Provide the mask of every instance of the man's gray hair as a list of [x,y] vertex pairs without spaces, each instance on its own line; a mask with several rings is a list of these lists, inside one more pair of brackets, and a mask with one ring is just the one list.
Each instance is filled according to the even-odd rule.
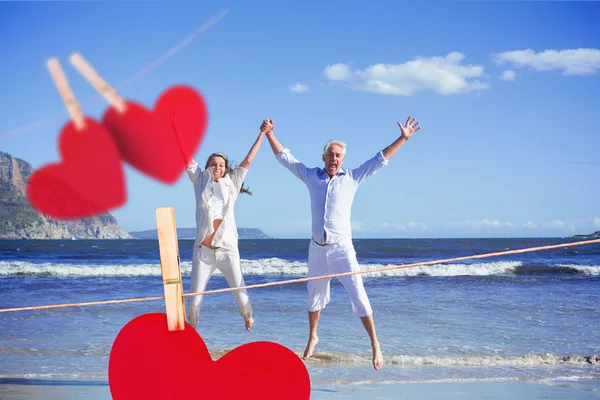
[[342,153],[345,157],[346,151],[346,145],[344,142],[335,140],[328,141],[324,148],[323,154],[326,154],[328,150],[331,145],[338,145],[342,147]]

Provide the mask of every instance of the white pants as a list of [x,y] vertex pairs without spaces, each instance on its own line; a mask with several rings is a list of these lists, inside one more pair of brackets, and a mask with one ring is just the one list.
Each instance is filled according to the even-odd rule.
[[[215,250],[209,248],[205,246],[194,246],[192,265],[192,276],[190,292],[192,293],[204,291],[209,280],[217,267],[221,271],[230,287],[240,287],[245,285],[241,270],[239,252],[237,249],[224,249],[220,248]],[[246,289],[233,291],[232,293],[238,305],[240,314],[247,320],[253,312]],[[188,305],[195,308],[195,314],[198,315],[203,295],[188,297]]]
[[[355,251],[352,242],[339,243],[323,246],[319,246],[312,239],[309,247],[308,268],[308,277],[314,277],[338,273],[351,272],[360,270]],[[362,277],[359,273],[355,275],[339,277],[338,279],[343,285],[350,297],[353,312],[360,317],[370,316],[372,312],[371,306],[363,285]],[[330,278],[325,279],[313,280],[307,282],[308,295],[308,308],[311,312],[323,309],[330,302]]]

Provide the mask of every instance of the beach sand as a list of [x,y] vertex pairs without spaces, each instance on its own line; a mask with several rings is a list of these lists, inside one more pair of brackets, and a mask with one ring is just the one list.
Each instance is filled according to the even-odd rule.
[[[537,400],[577,400],[600,399],[600,380],[577,380],[575,381],[551,381],[545,383],[520,381],[455,382],[360,385],[362,384],[341,385],[323,388],[313,387],[310,399],[356,399],[385,400],[389,399],[436,400],[478,399],[493,400],[508,399]],[[6,380],[0,383],[0,399],[8,400],[111,400],[108,382],[72,381]],[[260,398],[258,392],[256,397],[250,396],[246,399]]]

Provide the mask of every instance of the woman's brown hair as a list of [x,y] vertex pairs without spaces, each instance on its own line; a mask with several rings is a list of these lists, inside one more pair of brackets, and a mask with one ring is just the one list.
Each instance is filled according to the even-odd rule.
[[[229,166],[229,162],[227,156],[223,153],[212,153],[208,158],[206,162],[205,169],[205,170],[209,168],[209,165],[213,157],[218,157],[222,158],[225,162],[225,173],[228,174],[232,172],[234,170]],[[243,183],[242,181],[242,186],[240,189],[240,193],[245,193],[251,195],[253,194],[249,191],[249,188],[245,188],[243,187]]]

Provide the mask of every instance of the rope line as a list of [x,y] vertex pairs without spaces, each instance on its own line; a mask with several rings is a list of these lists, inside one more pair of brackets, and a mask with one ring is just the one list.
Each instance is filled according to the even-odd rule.
[[[200,27],[186,37],[159,57],[131,76],[117,84],[114,89],[121,90],[146,75],[187,46],[200,35],[218,23],[229,11],[229,9],[223,9]],[[68,113],[64,111],[43,120],[26,125],[8,132],[0,133],[0,140],[13,136],[29,132],[38,130],[51,124],[59,122],[68,117]],[[104,99],[100,96],[96,96],[93,101],[86,101],[83,105],[89,107],[99,103]]]
[[[494,257],[505,255],[516,254],[551,249],[577,246],[600,243],[600,239],[589,240],[577,242],[543,246],[499,252],[490,253],[431,261],[377,268],[365,270],[296,279],[252,285],[234,288],[226,288],[207,291],[183,294],[183,297],[187,297],[228,292],[237,290],[252,289],[296,283],[308,282],[313,280],[328,279],[336,277],[364,274],[429,265],[474,259]],[[112,300],[93,302],[38,306],[4,309],[0,309],[0,313],[23,311],[51,309],[99,305],[127,303],[164,300],[164,296],[152,297]]]

